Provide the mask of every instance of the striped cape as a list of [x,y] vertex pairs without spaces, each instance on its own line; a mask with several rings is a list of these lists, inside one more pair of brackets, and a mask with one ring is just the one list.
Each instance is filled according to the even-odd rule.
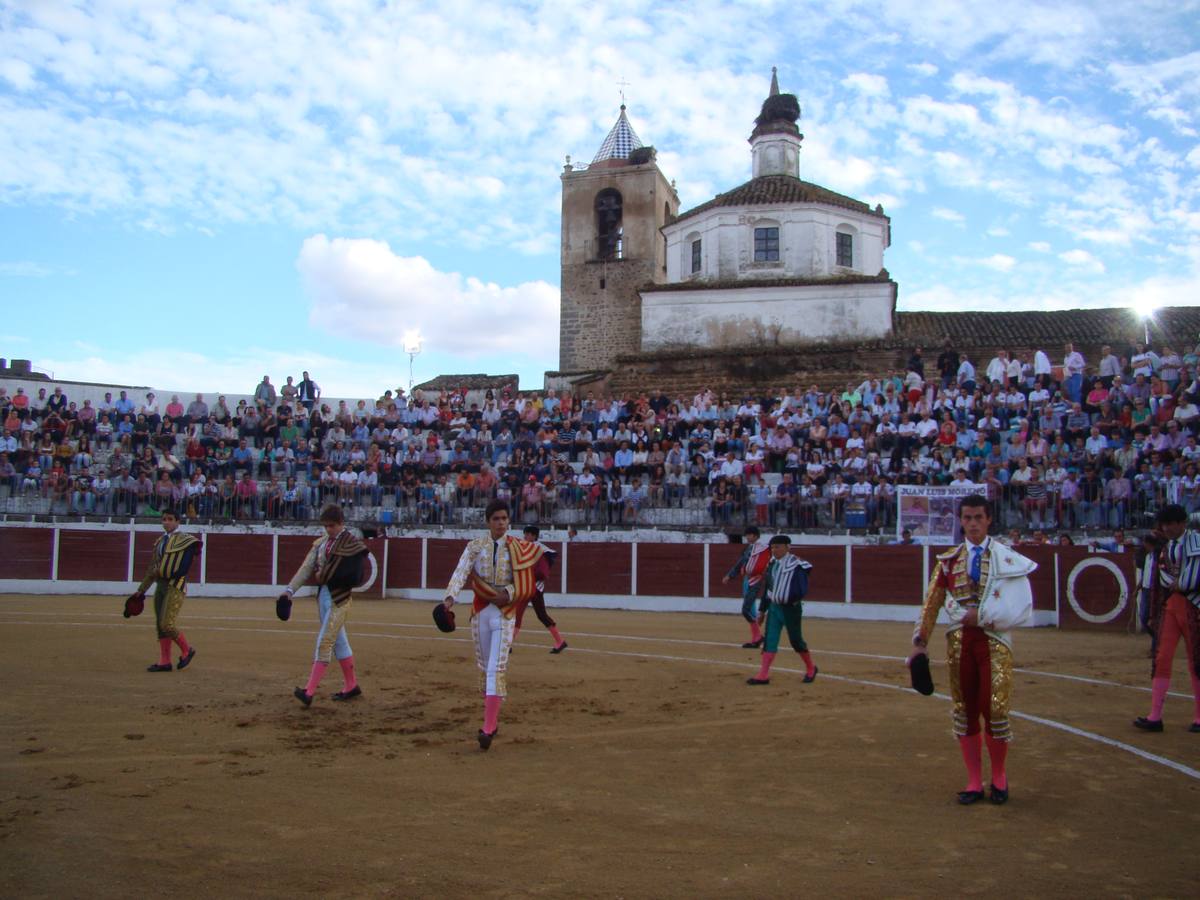
[[343,529],[337,536],[328,550],[325,562],[315,574],[316,584],[328,587],[333,604],[339,605],[346,600],[362,579],[362,559],[368,552],[367,546],[347,529]]
[[743,573],[749,585],[756,585],[761,581],[771,560],[771,556],[769,552],[769,545],[763,541],[759,541],[752,546],[744,568]]
[[767,595],[771,602],[780,605],[794,605],[799,603],[807,593],[808,585],[808,574],[812,567],[810,563],[790,553],[789,553],[777,560],[773,559],[768,570],[768,580]]
[[500,599],[509,598],[500,607],[503,615],[511,617],[534,597],[537,590],[537,565],[547,551],[539,542],[528,542],[508,535],[507,542],[511,563],[513,583],[511,598],[503,586],[494,586],[482,580],[473,571],[468,580],[468,585],[474,592],[474,611],[477,612]]
[[164,580],[176,588],[182,590],[185,584],[192,560],[200,545],[200,540],[194,535],[178,531],[165,535],[156,542],[151,563],[138,591],[143,593],[153,581]]

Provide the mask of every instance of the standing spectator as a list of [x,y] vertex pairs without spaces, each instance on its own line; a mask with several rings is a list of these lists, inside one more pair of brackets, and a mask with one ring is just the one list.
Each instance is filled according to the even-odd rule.
[[1068,399],[1075,404],[1081,402],[1081,396],[1085,363],[1084,356],[1074,349],[1073,343],[1067,343],[1064,348],[1065,352],[1063,367],[1064,380],[1063,385]]
[[948,336],[944,341],[943,350],[939,355],[936,364],[941,377],[942,387],[945,389],[956,383],[960,365],[960,358],[958,353],[953,349],[951,341]]
[[254,393],[254,401],[261,406],[274,406],[276,402],[276,392],[275,388],[270,381],[269,376],[264,375],[262,380],[257,386]]
[[302,405],[311,413],[314,406],[319,399],[321,394],[321,390],[318,384],[311,379],[308,371],[302,372],[302,378],[297,388],[297,398]]
[[298,392],[298,388],[293,383],[293,376],[287,376],[285,385],[281,387],[279,393],[282,403],[286,406],[289,411],[293,409]]
[[1115,378],[1121,376],[1121,360],[1112,353],[1111,346],[1105,344],[1101,349],[1101,359],[1099,365],[1099,375],[1104,388],[1111,388]]
[[1045,351],[1039,349],[1034,352],[1033,371],[1035,380],[1040,377],[1043,384],[1049,384],[1052,380],[1052,368],[1050,359]]

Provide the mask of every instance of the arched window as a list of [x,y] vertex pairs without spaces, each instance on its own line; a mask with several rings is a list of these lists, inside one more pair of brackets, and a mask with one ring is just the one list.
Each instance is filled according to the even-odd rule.
[[618,260],[623,258],[622,197],[617,190],[610,188],[598,192],[595,201],[597,228],[597,258],[604,260]]

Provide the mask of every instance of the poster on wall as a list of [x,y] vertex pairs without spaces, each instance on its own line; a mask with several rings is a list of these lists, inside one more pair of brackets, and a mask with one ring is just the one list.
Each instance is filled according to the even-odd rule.
[[910,530],[915,542],[923,544],[950,545],[960,542],[962,538],[957,513],[958,502],[967,495],[985,493],[987,488],[974,484],[962,485],[898,485],[896,489],[899,514],[897,518],[897,540],[904,529]]

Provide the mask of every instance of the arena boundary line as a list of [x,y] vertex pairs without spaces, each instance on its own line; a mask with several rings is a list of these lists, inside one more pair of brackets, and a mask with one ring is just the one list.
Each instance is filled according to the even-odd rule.
[[[1124,742],[1046,718],[1015,710],[1010,712],[1011,716],[1126,752],[1139,758],[1165,767],[1200,782],[1200,771],[1171,759],[1154,754]],[[728,661],[658,654],[651,654],[580,647],[571,649],[576,653],[682,662],[716,666],[732,666],[752,670],[756,665]],[[356,632],[356,637],[373,637],[394,640],[442,641],[470,644],[470,639],[369,632]],[[293,629],[237,628],[222,626],[200,626],[199,630],[283,634],[311,640],[310,634]],[[909,688],[899,685],[826,673],[823,679],[908,693]],[[92,622],[55,622],[54,626],[112,628],[125,627],[122,623]],[[803,670],[778,665],[774,670],[803,676]],[[9,625],[44,626],[45,622],[9,621]],[[951,697],[937,692],[934,697],[948,702]]]
[[[728,642],[653,636],[624,635],[583,632],[561,632],[569,636],[644,642],[672,643],[738,649],[736,644]],[[1151,688],[1066,673],[1059,673],[1015,667],[1013,671],[1017,673],[1147,693],[1151,693]],[[905,657],[849,651],[823,649],[819,653],[831,655],[886,661],[904,662]],[[267,616],[209,616],[189,614],[189,618],[199,621],[262,622],[270,623],[275,620]],[[363,620],[356,620],[356,625],[410,629],[425,629],[424,625]],[[30,611],[11,611],[0,609],[0,615],[14,615],[55,616],[59,613]],[[79,612],[72,615],[103,618],[116,617],[117,613],[87,613]],[[1191,699],[1191,694],[1169,690],[1167,696],[1182,699]],[[938,665],[946,665],[945,660],[931,657],[931,662]],[[0,597],[0,600],[18,601],[16,597]]]

